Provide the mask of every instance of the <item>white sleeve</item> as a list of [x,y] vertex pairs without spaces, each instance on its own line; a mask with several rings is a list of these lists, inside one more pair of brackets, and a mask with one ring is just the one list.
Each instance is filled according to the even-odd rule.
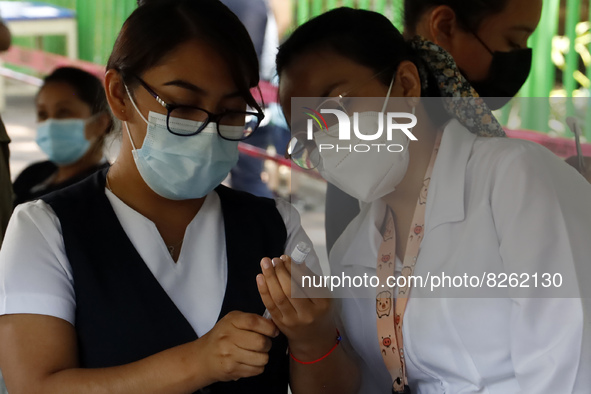
[[15,314],[36,314],[52,316],[62,319],[74,324],[75,318],[75,297],[71,267],[65,253],[65,248],[59,221],[52,209],[42,200],[18,205],[10,220],[4,242],[0,251],[0,315]]
[[[543,148],[528,143],[510,160],[505,161],[492,195],[492,207],[502,259],[507,273],[562,273],[563,279],[562,289],[535,289],[530,279],[530,289],[520,289],[514,298],[510,324],[512,361],[522,394],[547,393],[588,393],[591,385],[591,328],[589,310],[588,288],[591,278],[590,268],[591,244],[591,186],[574,170]],[[550,298],[540,298],[542,290]]]
[[313,244],[301,225],[300,215],[294,207],[287,201],[278,198],[275,199],[277,208],[284,221],[287,232],[287,239],[284,253],[290,256],[299,242],[305,242],[313,248],[306,259],[306,266],[318,275],[322,275],[322,270],[316,253],[313,247]]

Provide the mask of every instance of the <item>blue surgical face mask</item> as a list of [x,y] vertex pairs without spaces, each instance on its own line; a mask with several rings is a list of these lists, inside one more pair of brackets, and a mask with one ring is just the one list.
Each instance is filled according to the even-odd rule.
[[50,119],[46,121],[38,124],[36,142],[44,153],[48,156],[50,161],[58,165],[66,165],[71,164],[79,160],[88,150],[91,144],[85,137],[85,131],[86,121],[83,119]]
[[[126,122],[125,126],[133,148],[132,153],[139,172],[143,180],[154,192],[163,197],[172,200],[183,200],[201,198],[205,196],[217,187],[226,177],[238,161],[238,142],[225,140],[218,135],[215,123],[210,123],[197,135],[184,137],[170,133],[167,128],[167,116],[151,111],[147,120],[142,116],[128,90],[129,97],[134,107],[142,119],[148,124],[147,131],[142,147],[137,150]],[[179,118],[171,118],[179,128],[186,128],[188,133],[198,129],[203,123]],[[243,126],[219,126],[227,128],[228,133],[236,133],[239,137],[243,132]]]

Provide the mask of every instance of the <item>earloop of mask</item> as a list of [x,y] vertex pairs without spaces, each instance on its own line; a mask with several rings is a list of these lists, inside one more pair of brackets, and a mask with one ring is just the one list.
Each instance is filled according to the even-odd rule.
[[[128,96],[132,104],[136,111],[145,122],[149,125],[149,123],[145,118],[141,112],[139,110],[134,100],[131,95],[129,90],[126,84],[124,84],[125,89]],[[124,122],[125,127],[132,146],[133,150],[137,150],[134,143],[129,129],[128,122]]]
[[126,84],[124,84],[127,94],[132,104],[136,111],[144,121],[146,124],[150,124],[149,123],[143,115],[137,106],[134,100],[131,95],[129,90]]
[[[416,117],[416,106],[413,106],[411,112],[412,115]],[[409,130],[410,134],[411,133],[414,131],[414,127]],[[407,147],[408,149],[408,145],[410,142],[410,138],[407,137],[408,142]],[[417,120],[417,125],[418,123],[418,118]]]
[[386,98],[382,111],[382,113],[385,113],[388,103],[391,93],[393,87],[394,79],[395,81],[395,76],[394,76],[391,81]]

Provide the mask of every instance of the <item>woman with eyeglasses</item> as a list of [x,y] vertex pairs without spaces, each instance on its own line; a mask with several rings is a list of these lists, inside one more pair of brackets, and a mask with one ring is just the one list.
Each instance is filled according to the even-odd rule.
[[38,124],[36,141],[40,148],[47,156],[48,160],[30,165],[17,177],[14,183],[15,205],[36,199],[53,191],[64,188],[81,180],[101,169],[107,168],[109,164],[104,156],[105,139],[113,127],[113,120],[101,81],[95,76],[83,70],[70,67],[63,67],[57,69],[44,79],[43,85],[39,91],[35,100]]
[[419,37],[408,42],[385,16],[369,11],[340,8],[326,13],[300,26],[280,48],[276,62],[280,79],[279,98],[294,135],[288,152],[297,165],[316,170],[327,180],[362,203],[360,211],[337,240],[329,254],[331,278],[353,278],[334,288],[343,343],[356,355],[360,372],[359,393],[385,394],[396,393],[588,393],[591,386],[591,312],[587,282],[591,279],[591,209],[591,187],[577,172],[545,148],[529,141],[508,139],[486,103],[463,76],[450,54],[438,45]]
[[[294,393],[347,393],[348,378],[340,376],[354,370],[340,347],[334,348],[338,336],[328,300],[292,299],[289,286],[277,286],[275,272],[290,270],[289,256],[299,242],[311,243],[300,225],[298,213],[285,202],[259,198],[220,185],[238,159],[238,143],[256,131],[263,114],[249,90],[258,85],[259,69],[256,54],[245,28],[229,10],[217,0],[148,1],[132,13],[123,26],[107,65],[105,86],[109,106],[123,125],[120,155],[109,170],[101,171],[81,183],[16,208],[0,256],[0,365],[10,393],[286,393],[290,382]],[[305,262],[309,269],[318,270],[318,259],[312,251]],[[332,355],[321,362],[305,365],[330,351]],[[263,303],[259,289],[262,279],[267,278]],[[262,317],[267,306],[273,319]]]

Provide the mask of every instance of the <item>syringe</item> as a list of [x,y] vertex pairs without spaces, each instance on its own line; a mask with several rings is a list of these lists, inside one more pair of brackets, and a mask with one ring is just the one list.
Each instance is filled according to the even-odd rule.
[[[311,250],[311,246],[310,246],[305,242],[299,242],[296,246],[291,256],[292,262],[298,265],[303,264]],[[271,319],[271,316],[267,308],[262,316],[267,319]]]

